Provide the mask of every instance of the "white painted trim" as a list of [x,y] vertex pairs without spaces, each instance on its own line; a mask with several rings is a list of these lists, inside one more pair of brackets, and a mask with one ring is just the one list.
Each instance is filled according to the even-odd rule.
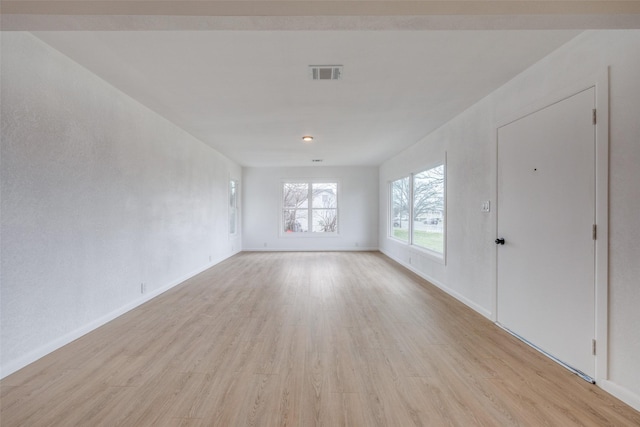
[[445,266],[447,265],[448,229],[448,202],[449,198],[448,193],[448,161],[447,152],[445,149],[444,154],[443,164],[444,168],[444,189],[443,187],[444,195],[443,218],[443,239],[444,237],[443,245],[442,262]]
[[[494,217],[492,234],[496,239],[499,238],[498,233],[498,220],[499,216],[498,205],[498,154],[498,126],[496,126],[494,134],[495,145],[494,146],[494,154],[493,177],[494,186],[493,191],[493,205]],[[492,254],[492,260],[493,264],[491,297],[492,305],[491,309],[492,313],[491,320],[497,324],[498,308],[498,294],[497,290],[498,262],[498,247],[497,243]]]
[[152,299],[200,273],[233,256],[241,251],[237,251],[226,256],[209,263],[198,269],[189,273],[161,288],[152,291],[135,300],[80,327],[32,351],[20,358],[9,362],[1,367],[0,379],[4,378],[43,357],[100,327],[120,316],[147,302]]
[[[318,238],[341,238],[342,236],[337,232],[296,232],[288,233],[284,232],[277,238],[288,239],[293,239]],[[280,226],[284,225],[281,222]]]
[[243,248],[243,252],[364,252],[379,251],[378,247],[358,247],[348,248],[344,247],[318,248],[269,248],[259,247],[257,248]]
[[[438,252],[413,244],[407,246],[408,251],[424,257],[437,264],[446,265],[446,259],[444,254],[439,254]],[[445,230],[444,248],[446,252],[446,228]],[[444,226],[446,227],[446,217]],[[446,206],[446,200],[445,203]]]
[[[403,241],[393,236],[386,236],[386,239],[393,243],[398,245],[409,252],[424,257],[437,264],[446,265],[445,256],[438,253],[429,249]],[[445,234],[445,250],[446,248],[446,232]]]
[[640,411],[640,395],[635,394],[630,391],[626,388],[619,385],[618,384],[608,380],[596,381],[596,385],[600,386],[603,390],[619,399],[630,406],[639,411]]
[[609,69],[607,66],[595,79],[597,120],[596,127],[596,149],[595,170],[596,174],[595,219],[597,226],[597,237],[595,246],[595,311],[595,338],[597,342],[596,367],[596,382],[609,379],[608,370],[609,349],[608,338],[608,308],[609,304],[608,300],[609,288],[608,280],[609,242],[609,220],[608,215],[609,209]]
[[419,276],[461,302],[488,319],[491,319],[492,313],[488,310],[467,298],[463,295],[435,279],[414,268],[414,267],[393,256],[381,248],[380,252],[401,265]]

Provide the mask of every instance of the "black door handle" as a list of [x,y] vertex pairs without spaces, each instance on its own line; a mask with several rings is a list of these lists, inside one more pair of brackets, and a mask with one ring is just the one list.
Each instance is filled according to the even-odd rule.
[[496,244],[504,245],[505,243],[505,239],[503,238],[497,238],[495,241]]

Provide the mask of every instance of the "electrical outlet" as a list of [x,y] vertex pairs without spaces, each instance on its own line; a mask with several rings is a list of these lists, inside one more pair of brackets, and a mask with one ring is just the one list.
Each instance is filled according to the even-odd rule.
[[412,259],[410,256],[408,261],[410,265],[412,263]]
[[141,283],[140,290],[142,295],[143,294],[146,292],[146,285],[145,283]]
[[481,204],[481,212],[487,213],[490,212],[490,201],[483,201]]
[[209,256],[209,262],[213,261],[212,260],[212,256],[210,254]]

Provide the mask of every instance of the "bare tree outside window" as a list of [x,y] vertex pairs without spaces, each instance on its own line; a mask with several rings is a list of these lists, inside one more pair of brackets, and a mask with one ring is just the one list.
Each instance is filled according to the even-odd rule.
[[238,181],[234,180],[230,180],[229,193],[229,234],[233,235],[237,234],[238,204],[237,205],[238,191]]
[[310,231],[314,233],[337,233],[337,183],[283,183],[283,232],[288,233],[305,233]]
[[410,184],[409,177],[408,177],[407,177],[391,182],[391,199],[392,203],[391,214],[391,222],[392,236],[407,243],[409,239],[409,228],[410,188]]
[[444,165],[438,166],[413,175],[413,209],[412,244],[440,253],[444,253]]
[[433,251],[439,254],[444,254],[444,222],[445,192],[445,169],[443,164],[432,168],[397,180],[390,183],[390,236],[407,243]]
[[313,232],[337,232],[337,183],[322,183],[318,184],[314,183],[312,189]]
[[284,231],[288,233],[295,232],[308,232],[308,198],[309,188],[307,183],[284,183],[283,188],[283,208],[284,206],[283,217]]
[[413,211],[414,221],[419,218],[434,217],[441,218],[444,210],[444,165],[439,166],[414,175],[413,204]]

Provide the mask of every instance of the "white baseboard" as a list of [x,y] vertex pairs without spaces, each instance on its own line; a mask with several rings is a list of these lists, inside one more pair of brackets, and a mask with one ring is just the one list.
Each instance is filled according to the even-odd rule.
[[490,311],[470,300],[461,294],[435,279],[416,269],[412,266],[393,256],[380,248],[380,251],[385,255],[434,285],[472,309],[490,320],[492,315]]
[[[90,332],[165,292],[196,275],[233,256],[241,252],[309,251],[319,251],[310,249],[254,248],[247,248],[232,253],[219,259],[215,260],[159,289],[154,290],[140,298],[101,317],[77,329],[58,338],[18,359],[8,363],[0,368],[0,379],[11,374]],[[341,248],[337,249],[324,249],[320,251],[380,251],[385,255],[434,285],[490,320],[492,313],[440,282],[398,259],[394,257],[385,251],[378,248],[354,248],[348,249]],[[599,379],[596,384],[602,389],[640,412],[640,396],[634,393],[612,381]]]
[[350,248],[340,247],[320,248],[322,249],[314,248],[263,248],[243,248],[243,252],[360,252],[358,251],[364,252],[377,251],[380,250],[376,247],[356,247]]
[[[469,300],[462,295],[420,271],[416,269],[411,265],[406,263],[401,260],[396,258],[380,248],[382,253],[400,264],[404,267],[428,281],[471,308],[491,320],[491,312]],[[640,396],[621,386],[616,383],[606,380],[598,379],[595,384],[606,392],[619,399],[635,409],[640,411]]]
[[34,362],[52,352],[77,339],[116,318],[154,298],[194,276],[235,255],[242,251],[235,251],[229,255],[213,261],[196,270],[189,273],[161,288],[153,290],[139,298],[70,332],[19,358],[9,362],[0,368],[0,379],[1,379],[13,373]]
[[600,386],[603,390],[617,398],[640,412],[640,396],[617,384],[609,380],[597,380],[596,385]]

